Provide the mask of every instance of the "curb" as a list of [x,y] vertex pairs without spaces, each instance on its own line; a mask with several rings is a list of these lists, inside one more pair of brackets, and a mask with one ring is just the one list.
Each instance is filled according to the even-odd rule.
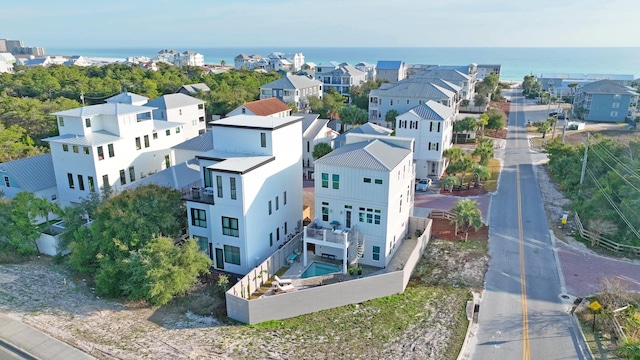
[[[475,309],[480,303],[480,298],[481,294],[472,290],[473,300],[467,302],[467,317],[469,322],[465,337],[459,353],[456,360],[461,360],[470,358],[470,354],[468,353],[468,349],[471,342],[475,340],[475,330],[478,325],[476,321],[476,314]],[[471,311],[469,311],[469,305],[471,305]]]

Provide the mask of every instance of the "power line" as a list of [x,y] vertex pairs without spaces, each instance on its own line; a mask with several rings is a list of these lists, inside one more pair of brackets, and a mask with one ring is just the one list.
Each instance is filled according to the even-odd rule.
[[640,189],[630,182],[626,177],[621,174],[612,166],[592,147],[592,152],[601,159],[604,164],[605,164],[614,172],[624,181],[635,190],[640,193]]
[[640,180],[640,175],[639,175],[632,169],[628,167],[625,163],[620,160],[603,145],[600,143],[596,143],[600,148],[602,150],[605,152],[617,163],[631,175],[631,176]]

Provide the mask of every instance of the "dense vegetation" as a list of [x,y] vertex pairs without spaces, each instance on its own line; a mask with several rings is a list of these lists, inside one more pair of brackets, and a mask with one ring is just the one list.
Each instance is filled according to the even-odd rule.
[[566,195],[573,200],[572,209],[578,212],[583,223],[590,230],[600,233],[610,239],[620,243],[640,246],[640,237],[638,233],[640,226],[640,140],[631,141],[626,144],[603,136],[596,135],[590,139],[587,155],[587,164],[585,168],[584,181],[580,183],[585,145],[574,146],[556,141],[549,142],[546,147],[549,157],[549,170]]
[[82,101],[88,105],[103,103],[105,99],[124,91],[128,91],[153,99],[159,96],[176,92],[183,85],[193,83],[206,83],[212,91],[205,93],[199,93],[195,96],[206,101],[206,113],[223,115],[245,102],[259,99],[259,87],[282,76],[276,72],[266,73],[244,70],[233,70],[218,74],[206,74],[198,67],[176,67],[165,64],[159,64],[159,71],[151,71],[125,64],[112,64],[101,67],[56,66],[28,68],[17,66],[14,74],[4,73],[0,74],[0,143],[1,155],[0,162],[13,160],[46,151],[48,144],[39,141],[44,138],[57,135],[56,119],[51,113],[81,106]]

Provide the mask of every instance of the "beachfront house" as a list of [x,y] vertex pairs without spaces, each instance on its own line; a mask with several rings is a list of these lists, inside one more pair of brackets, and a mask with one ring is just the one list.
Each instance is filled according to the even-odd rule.
[[407,77],[407,69],[406,64],[402,61],[383,61],[381,60],[377,62],[376,69],[376,78],[378,79],[387,81],[392,83],[397,82],[403,80]]
[[550,93],[551,95],[559,98],[565,96],[573,97],[576,93],[577,87],[586,85],[586,84],[602,80],[609,80],[624,86],[631,86],[633,79],[633,75],[625,74],[596,74],[574,73],[543,73],[535,79],[540,85],[542,90]]
[[448,165],[447,159],[442,156],[444,151],[452,146],[453,126],[455,119],[455,114],[452,108],[441,104],[437,102],[429,100],[424,104],[418,106],[396,117],[396,135],[402,137],[411,138],[415,139],[415,149],[413,155],[415,167],[416,178],[421,178],[432,177],[437,179],[441,177]]
[[[360,134],[349,134],[345,145],[315,161],[315,220],[304,228],[303,248],[314,251],[316,255],[343,261],[342,271],[346,273],[348,264],[358,263],[382,268],[386,266],[407,235],[409,218],[413,211],[413,187],[415,176],[412,151],[414,144],[414,139],[397,137],[382,137]],[[304,265],[307,261],[307,251],[303,251]]]
[[332,62],[317,64],[315,72],[315,79],[319,80],[324,86],[323,92],[325,92],[331,89],[344,96],[350,99],[350,88],[353,86],[359,86],[366,82],[367,74],[364,72],[347,63],[339,63],[332,61]]
[[16,58],[10,53],[2,52],[0,52],[0,73],[9,73],[13,72],[13,67],[16,62]]
[[461,100],[468,100],[472,101],[475,94],[475,85],[477,73],[477,64],[471,64],[467,66],[427,66],[420,68],[408,78],[415,79],[421,78],[426,80],[441,79],[461,87]]
[[456,113],[459,100],[460,86],[453,84],[443,84],[440,79],[434,79],[417,77],[413,77],[394,83],[383,83],[378,89],[371,90],[369,97],[369,122],[390,128],[394,125],[395,119],[387,121],[385,117],[390,110],[395,110],[400,114],[404,113],[417,106],[424,104],[430,100],[438,102],[442,104],[453,108]]
[[499,64],[478,64],[476,68],[477,68],[477,72],[476,79],[478,81],[482,81],[486,77],[491,74],[496,74],[500,79],[501,71],[501,65]]
[[260,87],[260,99],[277,98],[285,104],[293,103],[301,111],[307,110],[309,105],[308,98],[313,97],[321,99],[323,91],[321,82],[305,75],[300,75],[286,74],[286,76],[266,84]]
[[[44,139],[49,142],[52,156],[59,202],[63,206],[78,203],[81,198],[108,187],[117,192],[139,179],[171,166],[171,147],[198,135],[199,124],[197,114],[204,110],[199,109],[199,101],[172,107],[173,95],[188,96],[181,94],[171,94],[166,98],[140,106],[126,103],[110,102],[103,104],[87,106],[53,113],[56,117],[60,135]],[[123,95],[123,97],[135,102],[136,97]],[[163,102],[164,106],[159,108],[151,105]],[[153,114],[163,111],[157,119]]]
[[585,84],[577,88],[573,103],[573,114],[586,121],[611,122],[613,123],[624,122],[635,118],[637,111],[639,94],[635,89],[629,86],[621,85],[618,81],[612,80],[601,80]]
[[202,183],[185,196],[190,236],[197,239],[201,249],[213,260],[213,266],[217,269],[237,274],[245,274],[259,264],[302,229],[302,178],[300,171],[302,143],[301,130],[302,116],[274,117],[247,115],[236,115],[212,122],[213,149],[198,155]]
[[291,108],[286,103],[275,97],[267,98],[246,103],[243,104],[233,110],[226,115],[228,117],[238,115],[251,115],[275,117],[287,117],[291,115]]

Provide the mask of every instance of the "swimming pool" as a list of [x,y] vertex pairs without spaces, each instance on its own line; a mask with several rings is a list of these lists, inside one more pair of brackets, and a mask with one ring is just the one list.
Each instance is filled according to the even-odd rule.
[[301,278],[308,278],[312,277],[325,275],[341,271],[342,267],[337,265],[326,263],[313,261],[306,270],[302,273]]

